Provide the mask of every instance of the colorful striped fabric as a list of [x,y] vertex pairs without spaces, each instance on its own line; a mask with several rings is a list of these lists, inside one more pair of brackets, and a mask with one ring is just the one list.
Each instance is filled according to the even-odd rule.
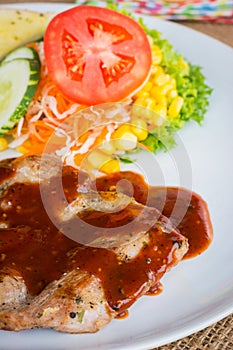
[[181,0],[169,0],[165,1],[161,0],[153,1],[126,1],[122,0],[114,1],[84,1],[76,0],[75,2],[78,4],[91,4],[96,5],[103,6],[107,3],[117,3],[119,7],[137,13],[145,14],[149,15],[153,15],[167,19],[174,20],[201,20],[215,22],[229,23],[233,23],[233,0],[206,0],[202,1],[198,0],[189,0],[185,1]]

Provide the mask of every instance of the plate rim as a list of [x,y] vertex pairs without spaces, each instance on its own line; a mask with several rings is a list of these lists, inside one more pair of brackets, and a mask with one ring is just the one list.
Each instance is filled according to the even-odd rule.
[[[159,342],[156,338],[153,342],[151,336],[146,340],[142,341],[137,344],[127,345],[124,347],[121,346],[121,350],[125,349],[140,350],[148,349],[148,346],[158,347],[159,346],[165,345],[191,335],[204,329],[225,318],[233,313],[233,298],[230,303],[231,307],[227,306],[224,308],[214,316],[209,317],[207,316],[201,323],[199,322],[195,327],[191,326],[186,329],[180,330],[178,334],[171,334],[166,341],[163,337]],[[32,3],[26,2],[22,3],[0,4],[0,8],[23,8],[23,6],[28,7],[27,9],[32,10],[36,7],[41,6],[41,8],[54,6],[57,7],[61,8],[53,12],[59,12],[63,7],[70,8],[77,6],[77,4],[66,3],[46,2],[34,2]],[[186,31],[190,32],[194,32],[203,37],[214,42],[218,45],[222,46],[228,50],[230,49],[233,55],[233,48],[230,46],[206,34],[200,32],[194,29],[188,27],[184,27]],[[157,18],[152,19],[159,22],[165,22],[170,24],[168,25],[183,27],[181,24]],[[152,18],[152,16],[147,15],[143,15],[138,16],[144,18]],[[42,9],[41,13],[48,10]],[[1,350],[1,344],[0,347]],[[0,331],[1,332],[5,331]]]

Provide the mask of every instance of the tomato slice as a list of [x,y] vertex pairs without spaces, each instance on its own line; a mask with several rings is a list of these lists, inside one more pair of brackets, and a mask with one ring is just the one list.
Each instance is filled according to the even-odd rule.
[[145,81],[150,72],[151,64],[151,51],[147,36],[139,24],[129,17],[108,9],[91,6],[79,6],[63,12],[54,17],[48,26],[45,34],[44,41],[45,59],[49,74],[61,91],[69,98],[78,103],[88,105],[93,105],[101,103],[119,101],[127,97],[140,87]]

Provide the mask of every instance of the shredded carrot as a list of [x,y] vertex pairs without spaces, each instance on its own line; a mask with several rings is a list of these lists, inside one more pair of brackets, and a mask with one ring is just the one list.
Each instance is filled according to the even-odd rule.
[[[71,153],[73,150],[75,154],[74,157],[74,161],[76,165],[80,166],[83,160],[87,157],[89,153],[102,144],[103,141],[105,141],[105,138],[108,131],[105,125],[100,127],[94,130],[89,130],[78,138],[77,142],[71,147]],[[87,150],[85,147],[85,142],[87,142],[91,140],[92,138],[92,142],[89,143],[88,148]],[[77,151],[81,150],[83,146],[84,144],[84,147],[85,151],[83,152],[78,153]]]
[[93,127],[93,123],[91,117],[90,120],[83,115],[73,120],[68,118],[73,116],[79,111],[88,107],[76,103],[65,96],[63,94],[55,84],[48,73],[43,57],[43,52],[42,43],[31,43],[30,46],[39,52],[41,63],[41,75],[37,90],[28,108],[27,112],[21,122],[20,127],[12,132],[12,136],[18,141],[18,145],[17,150],[25,155],[34,154],[40,154],[49,149],[49,152],[60,150],[66,154],[68,148],[73,158],[71,159],[76,165],[80,166],[81,164],[89,154],[106,140],[107,134],[114,131],[115,125],[110,129],[106,126]]
[[40,120],[35,122],[31,125],[32,131],[32,139],[33,137],[33,136],[41,142],[44,143],[47,141],[54,131],[54,128],[50,127],[50,126],[45,124],[44,121]]
[[[41,57],[41,64],[42,62],[40,80],[36,92],[24,118],[24,122],[21,129],[21,135],[29,133],[27,140],[22,143],[20,147],[23,153],[34,152],[38,153],[43,152],[45,146],[49,139],[60,124],[69,117],[81,109],[85,108],[85,106],[81,106],[75,103],[62,94],[62,93],[53,82],[48,73],[45,63]],[[40,45],[44,44],[31,43],[27,46],[34,48],[40,56]],[[18,137],[14,129],[12,132],[14,138]]]
[[44,143],[38,143],[40,142],[35,143],[30,140],[26,140],[25,143],[17,148],[17,151],[23,154],[24,156],[36,154],[42,154],[44,150]]
[[77,153],[74,155],[74,163],[78,166],[80,166],[82,162],[85,158],[86,154],[85,155]]

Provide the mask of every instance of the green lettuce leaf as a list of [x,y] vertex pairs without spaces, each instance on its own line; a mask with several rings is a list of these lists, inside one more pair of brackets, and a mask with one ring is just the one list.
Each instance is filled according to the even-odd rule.
[[197,66],[187,61],[189,68],[187,66],[184,62],[184,58],[180,53],[176,52],[170,42],[162,37],[161,33],[154,29],[150,29],[146,27],[142,19],[137,20],[145,31],[152,39],[155,45],[159,47],[163,53],[163,57],[161,65],[166,73],[172,76],[176,80],[178,95],[184,98],[184,104],[178,117],[174,118],[170,118],[161,126],[150,132],[147,138],[143,143],[149,147],[154,153],[161,149],[167,150],[175,146],[174,133],[183,127],[185,122],[192,120],[194,120],[200,124],[203,120],[209,105],[209,98],[212,92],[212,88],[210,88],[206,82],[200,66]]

